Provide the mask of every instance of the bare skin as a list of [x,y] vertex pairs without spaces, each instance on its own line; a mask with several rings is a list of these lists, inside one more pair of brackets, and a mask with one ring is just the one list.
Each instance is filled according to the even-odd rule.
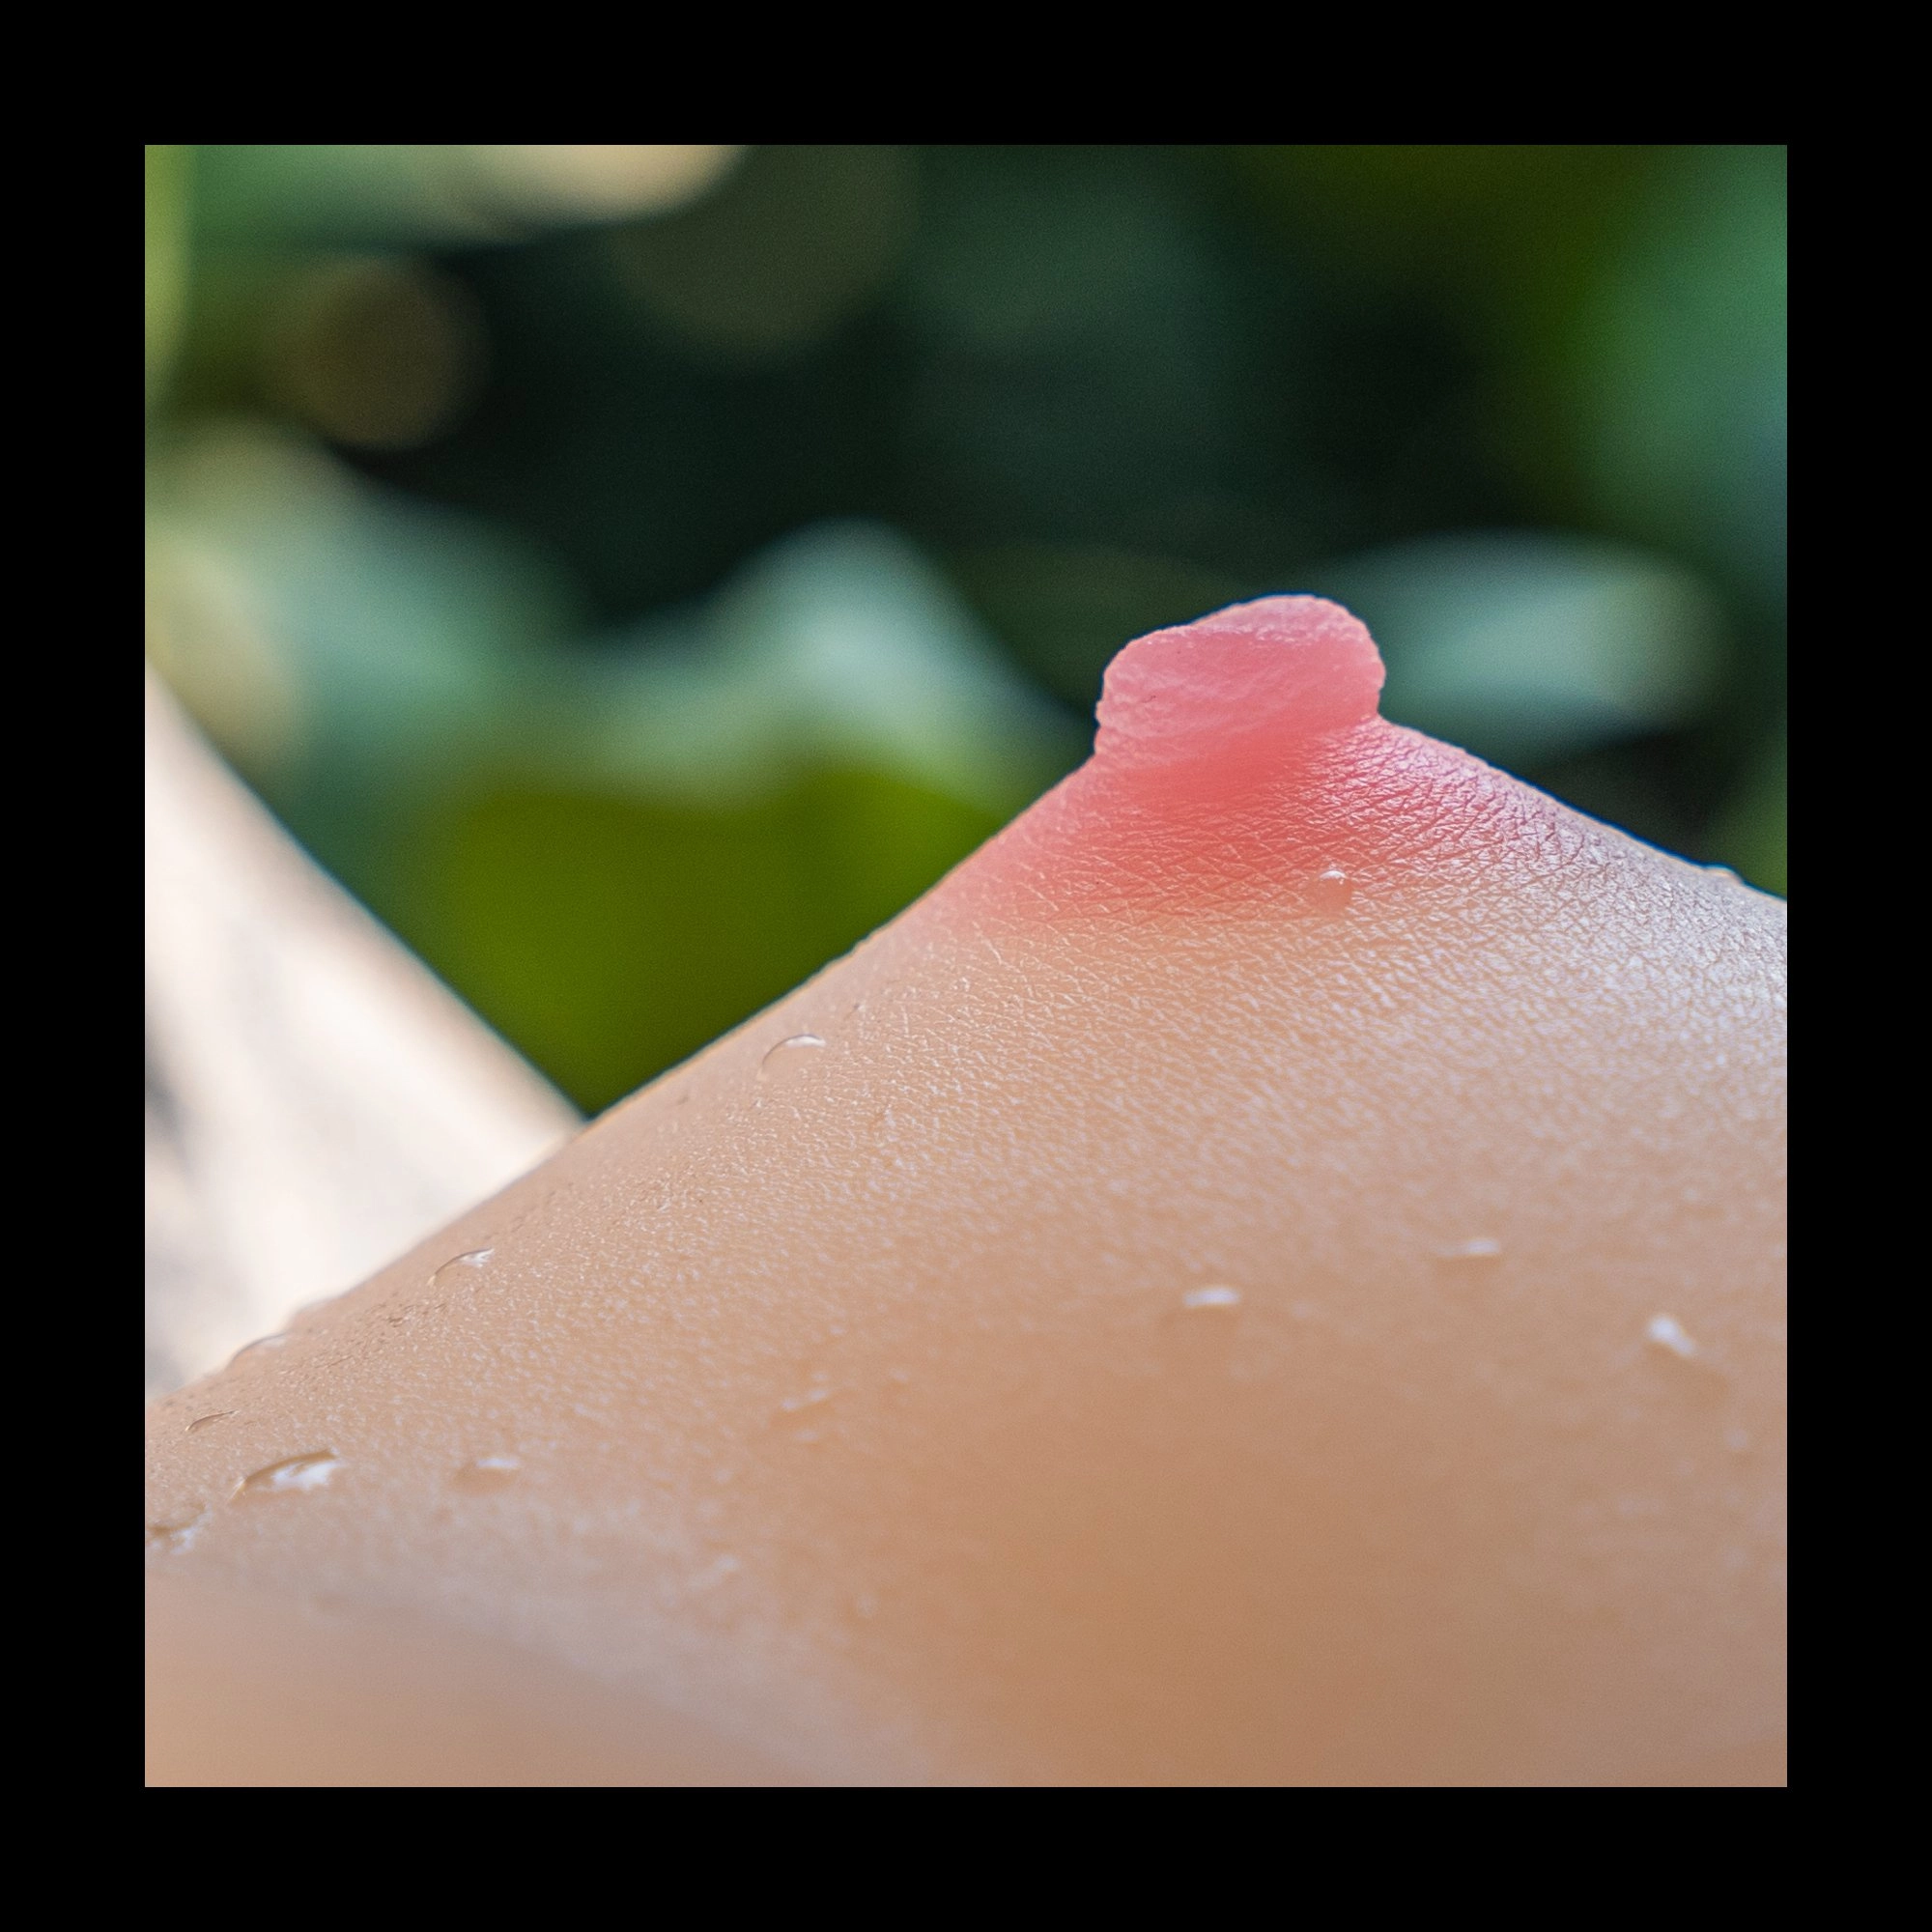
[[[605,1118],[548,1164],[361,1289],[150,1411],[151,1776],[158,1782],[447,1781],[581,1781],[1776,1783],[1784,1776],[1783,905],[1631,840],[1373,713],[1380,668],[1359,625],[1313,600],[1271,600],[1131,645],[1111,669],[1096,757],[860,951]],[[451,1659],[410,1731],[457,1740],[428,1772],[375,1724],[412,1643]],[[248,1686],[325,1679],[337,1735],[319,1745]]]

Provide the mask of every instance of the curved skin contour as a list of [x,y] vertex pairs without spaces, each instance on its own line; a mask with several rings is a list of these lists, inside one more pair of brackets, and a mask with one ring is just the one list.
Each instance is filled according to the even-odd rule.
[[[858,952],[597,1122],[556,1158],[382,1275],[150,1411],[149,1513],[158,1694],[193,1676],[185,1636],[205,1600],[257,1634],[256,1678],[216,1659],[150,1724],[155,1781],[403,1781],[425,1774],[353,1719],[381,1705],[395,1628],[459,1661],[417,1726],[463,1739],[440,1781],[512,1781],[539,1759],[554,1781],[1766,1783],[1783,1780],[1783,904],[1599,826],[1469,757],[1376,717],[1380,666],[1366,631],[1332,605],[1273,598],[1130,644],[1109,670],[1095,757]],[[334,1758],[243,1687],[332,1671]],[[522,1700],[519,1756],[497,1706]]]

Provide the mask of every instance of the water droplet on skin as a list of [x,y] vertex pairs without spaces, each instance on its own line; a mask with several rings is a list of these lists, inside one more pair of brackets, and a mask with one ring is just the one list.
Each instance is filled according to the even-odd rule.
[[837,1391],[824,1382],[816,1382],[807,1391],[784,1398],[780,1405],[781,1414],[790,1414],[833,1399]]
[[903,1385],[908,1384],[912,1381],[912,1371],[899,1365],[888,1370],[888,1378],[895,1384]]
[[233,1493],[235,1498],[310,1492],[326,1487],[344,1463],[332,1450],[319,1450],[289,1458],[249,1474],[238,1484]]
[[795,1432],[792,1439],[801,1444],[809,1445],[817,1443],[823,1439],[823,1432],[816,1429],[804,1429]]
[[1324,910],[1337,911],[1346,909],[1351,902],[1354,893],[1354,883],[1339,867],[1329,866],[1317,874],[1310,884],[1309,893],[1313,901]]
[[237,1411],[216,1411],[200,1414],[194,1417],[185,1424],[184,1434],[193,1435],[234,1415]]
[[871,1592],[862,1592],[853,1599],[852,1605],[853,1613],[859,1618],[868,1620],[876,1616],[880,1606],[878,1598]]
[[1723,1438],[1725,1449],[1734,1455],[1747,1455],[1751,1448],[1751,1439],[1747,1431],[1735,1427],[1726,1431]]
[[290,1339],[286,1333],[277,1332],[257,1339],[238,1350],[230,1359],[229,1367],[245,1357],[258,1352],[277,1350],[285,1346]]
[[145,1529],[145,1547],[149,1549],[161,1549],[174,1554],[185,1553],[197,1540],[206,1513],[183,1522],[171,1524],[146,1524]]
[[768,1084],[792,1078],[811,1063],[815,1055],[826,1043],[822,1037],[810,1033],[801,1033],[779,1041],[764,1054],[759,1066],[758,1079]]
[[1188,1291],[1181,1297],[1181,1308],[1191,1311],[1231,1311],[1240,1306],[1241,1296],[1237,1290],[1224,1285],[1211,1285]]
[[1664,1313],[1652,1318],[1646,1325],[1645,1336],[1650,1344],[1683,1360],[1693,1360],[1698,1354],[1697,1345],[1675,1319]]
[[505,1489],[515,1482],[522,1468],[521,1460],[515,1456],[498,1454],[475,1458],[460,1466],[451,1477],[451,1487],[468,1493],[488,1493]]
[[461,1271],[479,1269],[490,1264],[496,1251],[494,1247],[485,1247],[460,1254],[440,1265],[429,1278],[432,1284],[443,1282],[447,1279],[460,1279]]
[[1435,1260],[1448,1264],[1480,1264],[1492,1263],[1500,1259],[1502,1252],[1502,1243],[1493,1237],[1479,1236],[1435,1251]]
[[742,1561],[732,1553],[723,1553],[688,1579],[687,1588],[694,1593],[701,1593],[718,1587],[742,1569]]

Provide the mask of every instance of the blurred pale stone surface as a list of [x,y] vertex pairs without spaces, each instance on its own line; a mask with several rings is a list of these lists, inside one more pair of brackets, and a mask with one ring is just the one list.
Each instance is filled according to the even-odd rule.
[[353,1287],[447,1220],[505,1185],[557,1148],[580,1124],[571,1107],[410,953],[311,863],[222,765],[150,674],[146,732],[146,1381],[150,1399],[219,1366],[238,1347],[278,1328],[301,1304]]

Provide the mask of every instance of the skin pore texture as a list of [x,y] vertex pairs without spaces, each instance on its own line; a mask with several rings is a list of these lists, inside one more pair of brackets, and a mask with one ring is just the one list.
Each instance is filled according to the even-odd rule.
[[1784,1779],[1784,904],[1592,822],[1464,754],[1378,719],[1379,657],[1359,623],[1317,599],[1271,598],[1131,643],[1109,668],[1094,758],[852,955],[596,1122],[554,1159],[370,1282],[148,1411],[152,1782],[1776,1783]]

